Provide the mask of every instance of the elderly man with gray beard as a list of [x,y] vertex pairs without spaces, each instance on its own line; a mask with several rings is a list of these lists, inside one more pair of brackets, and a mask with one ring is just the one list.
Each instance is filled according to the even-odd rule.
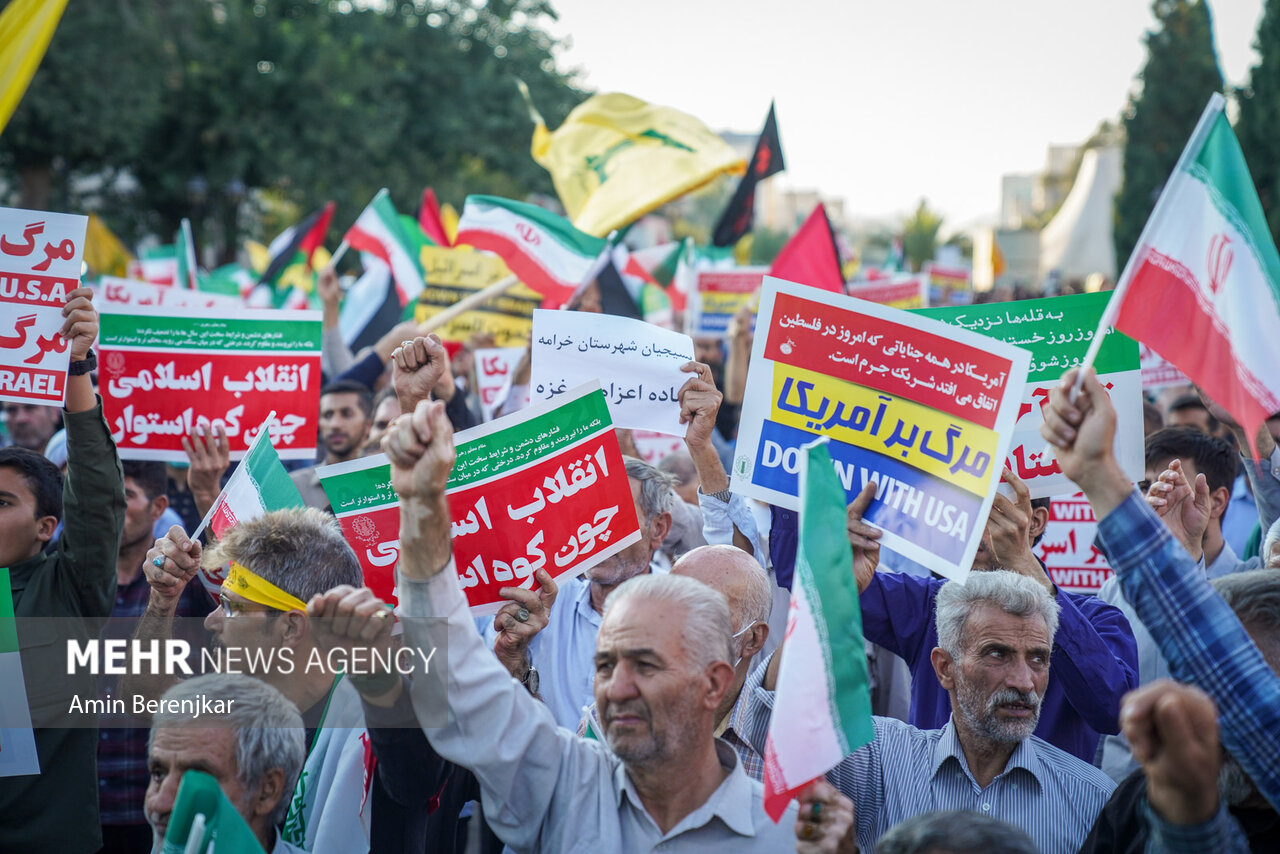
[[[993,571],[970,574],[965,584],[942,584],[936,599],[938,646],[930,653],[935,675],[951,700],[951,717],[941,729],[921,730],[894,719],[874,717],[875,740],[847,757],[826,778],[854,803],[857,841],[862,850],[873,850],[879,837],[896,824],[919,813],[950,809],[972,810],[1013,824],[1027,831],[1043,854],[1075,853],[1115,785],[1102,772],[1033,735],[1048,680],[1053,638],[1058,625],[1058,605],[1043,586],[1015,572]],[[746,727],[753,745],[762,753],[771,716],[778,652],[768,667],[758,668],[744,689],[751,691]],[[822,818],[801,809],[801,820]]]

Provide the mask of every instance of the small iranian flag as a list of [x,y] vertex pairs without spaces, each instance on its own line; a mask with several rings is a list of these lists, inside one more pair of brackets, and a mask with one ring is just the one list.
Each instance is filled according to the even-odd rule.
[[269,415],[233,474],[193,535],[195,540],[207,525],[218,537],[237,524],[277,510],[305,507],[305,503],[292,480],[284,468],[270,440],[268,427],[274,419],[274,412]]
[[569,302],[578,287],[598,271],[597,260],[608,244],[608,239],[595,237],[576,229],[569,221],[537,206],[491,196],[472,195],[467,197],[455,242],[494,252],[523,283],[543,295],[548,305]]
[[852,569],[852,552],[846,536],[845,493],[837,479],[824,437],[802,448],[799,473],[800,529],[792,597],[764,756],[764,809],[776,823],[799,790],[831,769],[853,751],[874,738],[862,624],[856,581]]
[[183,218],[175,240],[175,251],[177,266],[174,283],[175,287],[184,288],[194,291],[200,289],[197,256],[190,220]]
[[1105,327],[1113,314],[1115,327],[1153,348],[1223,406],[1244,429],[1251,443],[1260,425],[1280,408],[1280,264],[1280,260],[1240,147],[1224,112],[1225,99],[1214,93],[1155,206],[1122,275],[1102,322]]
[[390,267],[402,307],[411,304],[424,287],[424,273],[412,239],[405,231],[387,190],[383,188],[375,196],[346,234],[344,240],[351,249],[367,252],[379,258]]

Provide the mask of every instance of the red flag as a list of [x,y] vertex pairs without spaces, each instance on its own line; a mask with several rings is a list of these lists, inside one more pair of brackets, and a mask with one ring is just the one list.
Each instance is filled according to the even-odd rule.
[[304,233],[299,244],[299,249],[306,255],[306,270],[311,271],[314,253],[323,243],[335,210],[335,202],[330,201],[325,204],[316,221],[309,230]]
[[832,228],[823,205],[819,203],[797,232],[777,255],[770,271],[772,276],[838,293],[844,293],[844,283],[838,251]]
[[424,233],[439,246],[444,247],[452,246],[444,226],[438,201],[432,188],[428,187],[423,190],[422,200],[418,213],[418,222]]

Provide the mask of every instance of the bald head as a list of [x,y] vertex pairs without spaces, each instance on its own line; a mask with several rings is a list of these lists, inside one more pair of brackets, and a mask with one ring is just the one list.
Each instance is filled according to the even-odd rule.
[[772,602],[772,593],[769,580],[763,569],[753,557],[739,548],[729,545],[707,545],[693,549],[681,557],[672,568],[672,574],[691,577],[718,591],[727,598],[735,632],[754,621],[767,624]]

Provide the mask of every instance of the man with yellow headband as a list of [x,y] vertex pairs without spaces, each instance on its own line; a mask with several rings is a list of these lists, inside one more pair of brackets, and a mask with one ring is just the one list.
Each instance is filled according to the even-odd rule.
[[[370,754],[359,694],[348,679],[336,679],[330,669],[305,666],[319,650],[306,611],[306,600],[338,585],[362,585],[362,569],[333,517],[311,508],[270,513],[235,526],[213,547],[205,551],[176,527],[149,551],[144,567],[152,592],[136,637],[143,640],[171,638],[174,610],[180,593],[200,567],[230,566],[215,608],[204,621],[221,655],[281,691],[300,711],[307,730],[307,760],[291,798],[281,837],[315,854],[368,851],[371,823],[365,768]],[[156,696],[167,687],[161,680],[132,678],[127,681],[123,691]]]

